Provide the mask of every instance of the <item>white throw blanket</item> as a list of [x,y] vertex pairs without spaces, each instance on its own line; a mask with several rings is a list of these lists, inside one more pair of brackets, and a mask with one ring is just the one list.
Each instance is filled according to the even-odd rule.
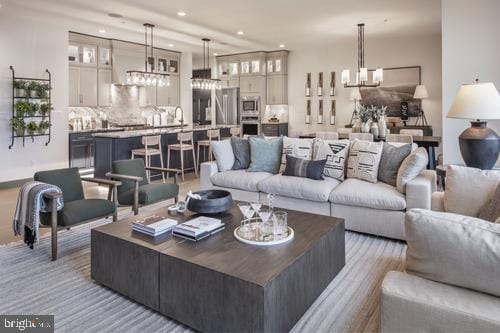
[[[40,212],[51,212],[51,206],[47,204],[44,194],[48,192],[53,192],[62,193],[59,187],[41,182],[32,181],[24,184],[21,188],[19,194],[14,217],[13,226],[14,234],[23,236],[25,242],[32,250],[34,244],[38,239],[39,234],[38,232],[40,220]],[[62,209],[64,205],[62,196],[57,199],[57,209],[58,211]]]

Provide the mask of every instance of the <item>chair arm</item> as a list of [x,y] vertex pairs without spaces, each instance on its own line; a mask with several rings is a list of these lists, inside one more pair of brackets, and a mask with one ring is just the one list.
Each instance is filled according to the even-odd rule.
[[63,196],[63,194],[58,192],[46,192],[43,194],[44,198],[51,200],[55,200]]
[[211,162],[205,162],[200,165],[200,184],[201,190],[207,190],[213,187],[212,181],[211,181],[210,177],[215,174],[218,173],[218,167],[215,161]]
[[120,181],[116,181],[108,179],[96,178],[90,178],[82,177],[81,180],[93,183],[102,184],[100,185],[117,186],[121,186],[122,184],[122,182]]
[[142,177],[126,175],[112,173],[110,172],[109,172],[105,174],[108,177],[122,180],[126,180],[139,182],[143,180],[143,178]]
[[152,167],[145,167],[146,170],[159,171],[165,173],[171,174],[173,175],[177,175],[181,174],[181,170],[177,169],[168,168]]
[[406,194],[407,210],[414,208],[431,209],[431,201],[432,193],[436,191],[437,187],[436,182],[436,175],[435,171],[431,170],[424,170],[416,177],[412,180],[406,184]]

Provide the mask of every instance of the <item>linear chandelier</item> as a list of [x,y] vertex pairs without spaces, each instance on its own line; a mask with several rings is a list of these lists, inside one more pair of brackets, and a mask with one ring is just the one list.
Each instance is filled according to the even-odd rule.
[[358,27],[358,66],[355,79],[355,84],[350,84],[351,79],[350,76],[350,69],[344,69],[341,74],[341,81],[344,85],[344,87],[349,88],[372,87],[378,87],[383,80],[383,68],[378,68],[373,72],[372,83],[368,83],[368,70],[365,64],[365,49],[364,30],[365,24],[361,23],[357,25]]
[[[135,70],[131,70],[127,71],[127,84],[139,85],[148,86],[152,86],[156,85],[160,86],[170,85],[169,74],[165,73],[154,72],[155,64],[154,52],[153,43],[153,31],[154,25],[149,23],[144,23],[145,33],[145,62],[144,60],[145,67],[145,71]],[[150,32],[150,39],[151,43],[150,48],[150,56],[148,56],[148,29]],[[151,59],[152,61],[149,72],[148,69],[148,60]]]
[[209,47],[210,39],[206,38],[203,38],[203,66],[202,77],[191,77],[191,87],[194,89],[212,90],[216,89],[221,90],[221,79],[212,78],[210,72],[210,49]]

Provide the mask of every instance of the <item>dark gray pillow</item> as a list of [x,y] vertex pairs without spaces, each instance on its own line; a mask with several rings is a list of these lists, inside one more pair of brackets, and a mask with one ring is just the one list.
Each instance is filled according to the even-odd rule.
[[500,182],[497,186],[495,191],[489,202],[488,202],[482,207],[481,208],[478,215],[478,218],[488,221],[492,222],[496,222],[496,221],[500,216]]
[[383,148],[382,155],[379,166],[378,173],[378,180],[393,186],[397,186],[397,177],[398,171],[403,161],[411,152],[412,146],[411,144],[407,144],[400,147],[396,147],[388,143],[384,143]]
[[249,140],[237,137],[232,137],[230,139],[233,150],[235,161],[232,167],[232,170],[248,169],[250,162],[250,149]]
[[309,160],[297,158],[290,155],[286,155],[286,167],[283,173],[284,176],[293,176],[307,178],[315,180],[323,180],[323,173],[327,159],[319,160]]

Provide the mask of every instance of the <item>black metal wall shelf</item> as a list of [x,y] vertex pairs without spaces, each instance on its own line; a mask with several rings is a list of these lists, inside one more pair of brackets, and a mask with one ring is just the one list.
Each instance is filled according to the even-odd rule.
[[[16,117],[15,102],[17,100],[34,100],[45,101],[50,107],[51,103],[51,73],[47,68],[44,72],[48,74],[48,78],[39,78],[17,77],[15,75],[15,71],[12,65],[10,69],[12,73],[12,119],[22,119],[37,118],[48,119],[49,125],[46,133],[42,134],[35,134],[31,135],[26,133],[23,135],[17,135],[12,125],[11,124],[11,129],[12,133],[11,136],[12,140],[9,146],[9,150],[13,147],[15,138],[22,138],[23,146],[24,148],[25,139],[30,137],[34,143],[34,137],[49,137],[45,145],[46,146],[50,143],[51,139],[51,110],[49,110],[48,114],[44,116],[40,115]],[[28,81],[47,82],[49,87],[48,92],[48,96],[42,97],[31,97],[28,95],[24,97],[16,96],[15,91],[15,81]]]

